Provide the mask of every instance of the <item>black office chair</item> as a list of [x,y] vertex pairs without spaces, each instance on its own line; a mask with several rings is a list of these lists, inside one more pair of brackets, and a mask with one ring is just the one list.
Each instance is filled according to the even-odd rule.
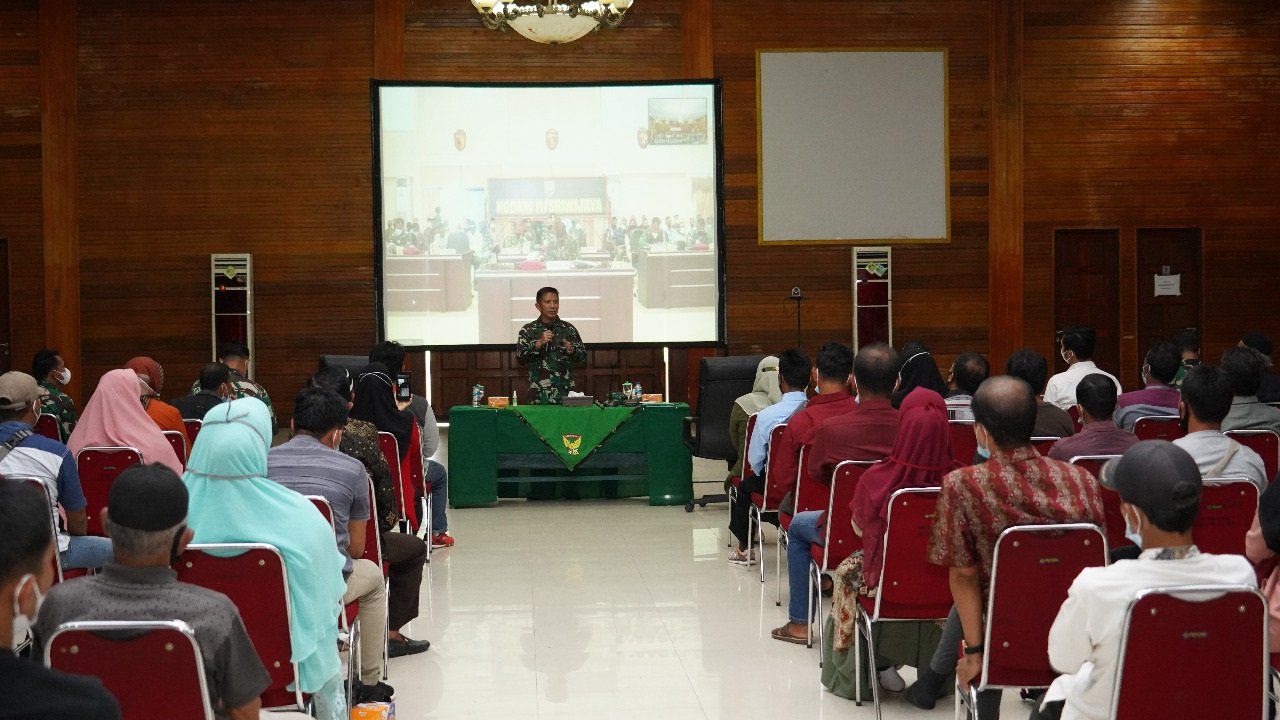
[[[705,357],[700,361],[698,402],[695,415],[684,418],[683,441],[694,456],[709,459],[724,459],[730,468],[738,457],[729,434],[730,413],[737,398],[752,391],[757,368],[764,355],[751,356]],[[728,495],[720,493],[706,495],[686,503],[685,510],[691,512],[695,503],[704,508],[708,502],[728,502]]]

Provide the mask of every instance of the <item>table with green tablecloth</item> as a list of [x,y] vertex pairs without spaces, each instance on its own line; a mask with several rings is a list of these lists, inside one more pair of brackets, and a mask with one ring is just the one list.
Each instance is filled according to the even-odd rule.
[[456,406],[449,411],[449,500],[454,507],[490,505],[500,497],[527,497],[532,498],[649,497],[650,505],[683,505],[692,498],[692,458],[681,437],[683,418],[688,415],[688,405],[681,403],[657,403],[623,407],[532,405],[504,408]]

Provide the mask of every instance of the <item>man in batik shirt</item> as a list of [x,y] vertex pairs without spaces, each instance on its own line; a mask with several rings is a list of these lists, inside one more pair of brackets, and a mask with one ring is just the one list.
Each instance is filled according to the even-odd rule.
[[557,288],[543,287],[537,291],[535,307],[539,310],[539,318],[523,326],[520,331],[516,351],[517,362],[527,366],[531,400],[541,404],[560,403],[574,387],[573,367],[585,363],[587,352],[576,327],[558,317],[559,297]]

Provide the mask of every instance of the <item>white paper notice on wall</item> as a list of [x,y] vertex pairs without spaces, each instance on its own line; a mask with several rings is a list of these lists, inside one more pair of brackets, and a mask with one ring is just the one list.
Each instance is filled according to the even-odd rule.
[[1181,278],[1180,274],[1162,275],[1158,274],[1154,276],[1154,296],[1181,296],[1180,283]]

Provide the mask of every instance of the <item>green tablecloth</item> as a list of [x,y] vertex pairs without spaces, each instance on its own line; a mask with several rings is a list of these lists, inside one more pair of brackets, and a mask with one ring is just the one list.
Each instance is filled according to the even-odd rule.
[[636,406],[603,407],[597,405],[578,407],[567,407],[551,405],[527,405],[510,408],[511,412],[516,413],[562,461],[567,469],[571,470],[593,453],[612,433],[636,411]]
[[[586,417],[613,408],[546,406],[529,413],[526,407],[499,409],[458,406],[450,408],[449,449],[449,496],[451,505],[462,507],[494,504],[499,495],[544,497],[560,483],[571,497],[616,496],[649,496],[650,505],[682,505],[692,498],[692,459],[681,438],[682,421],[689,411],[687,404],[647,404],[635,409],[587,456],[578,459],[571,470],[543,439],[552,423],[563,428],[562,420],[575,413]],[[584,437],[578,451],[585,452],[589,440]]]

